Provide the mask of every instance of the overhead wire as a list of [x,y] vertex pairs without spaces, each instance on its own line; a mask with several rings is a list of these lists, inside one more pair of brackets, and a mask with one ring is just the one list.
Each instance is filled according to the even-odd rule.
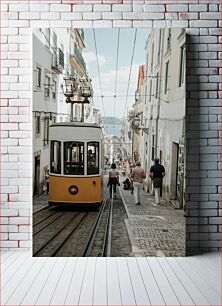
[[129,75],[127,88],[126,99],[124,108],[123,119],[123,126],[124,124],[124,120],[127,106],[128,100],[129,89],[131,77],[132,66],[133,62],[134,55],[136,42],[137,34],[137,29],[135,29],[134,38],[133,47],[131,59],[130,66]]
[[95,30],[93,27],[93,30],[94,43],[96,55],[97,66],[99,81],[101,96],[102,102],[103,112],[104,118],[105,116],[105,110],[104,106],[103,95],[101,81],[101,77],[99,65],[98,54],[97,48],[96,37]]
[[115,119],[115,114],[116,98],[117,82],[118,65],[119,59],[119,48],[120,32],[120,27],[118,30],[117,44],[117,48],[116,63],[116,68],[115,81],[114,96],[114,117]]

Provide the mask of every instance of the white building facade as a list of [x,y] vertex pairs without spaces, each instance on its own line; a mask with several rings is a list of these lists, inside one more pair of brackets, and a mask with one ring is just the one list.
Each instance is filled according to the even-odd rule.
[[153,163],[155,157],[159,157],[161,164],[165,167],[166,175],[163,181],[163,196],[168,200],[177,200],[181,208],[184,204],[185,184],[185,150],[184,146],[185,132],[185,31],[182,29],[171,29],[166,28],[162,29],[155,29],[148,38],[146,45],[146,62],[145,69],[146,79],[144,89],[144,126],[148,132],[144,134],[143,143],[143,158],[147,175],[145,182],[145,189],[152,193],[152,182],[149,176],[149,170]]
[[[141,127],[143,123],[143,117],[144,95],[144,65],[140,65],[142,66],[139,66],[138,74],[137,87],[135,94],[135,102],[132,107],[134,108],[132,110],[134,115],[132,118],[131,125],[132,129],[132,145],[133,155],[132,157],[134,162],[141,161],[142,161],[142,167],[143,165],[142,157],[143,155],[143,149],[142,142],[144,133]],[[135,124],[135,118],[137,118],[137,124]]]
[[[53,29],[43,28],[33,30],[33,195],[39,195],[44,191],[46,184],[45,179],[49,164],[49,143],[48,139],[49,133],[49,125],[58,122],[63,122],[70,121],[71,105],[66,103],[66,98],[63,93],[64,76],[74,75],[78,78],[82,78],[86,76],[86,65],[82,55],[82,51],[84,47],[84,32],[80,29],[57,28]],[[85,115],[85,120],[89,122],[98,122],[98,115],[91,104],[86,105],[88,106],[83,106]],[[75,103],[73,109],[73,120],[78,121],[82,120],[82,104]]]

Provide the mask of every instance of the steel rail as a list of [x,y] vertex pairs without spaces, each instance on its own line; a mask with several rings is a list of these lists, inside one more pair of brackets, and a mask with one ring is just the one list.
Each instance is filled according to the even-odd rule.
[[45,221],[54,215],[51,215],[40,222],[39,222],[33,226],[33,236],[37,235],[37,234],[46,228],[50,225],[58,220],[63,216],[66,214],[64,213],[60,215],[55,219],[51,220],[51,221],[41,228],[36,232],[34,234],[34,229],[36,226],[37,225],[38,225],[44,221]]
[[78,228],[82,223],[84,219],[85,219],[88,214],[89,213],[85,213],[78,223],[71,232],[65,239],[57,249],[53,252],[51,256],[54,257],[65,244],[69,239],[72,235]]
[[38,255],[49,243],[55,239],[57,235],[61,233],[67,225],[71,223],[80,213],[76,213],[78,214],[75,214],[71,220],[69,221],[58,231],[46,242],[34,253],[33,254],[34,257]]
[[53,213],[46,217],[45,217],[39,221],[38,221],[35,223],[33,223],[33,227],[43,222],[54,215],[60,213],[58,211],[54,211]]
[[108,200],[108,193],[106,193],[106,195],[104,197],[101,208],[99,212],[98,216],[96,220],[89,236],[89,238],[86,244],[84,251],[82,255],[82,257],[86,257],[89,253],[90,255],[91,248],[95,239],[96,233],[98,228],[104,211]]
[[108,214],[106,222],[106,227],[103,242],[102,257],[110,257],[111,255],[111,251],[112,233],[112,223],[113,205],[113,194],[110,202]]

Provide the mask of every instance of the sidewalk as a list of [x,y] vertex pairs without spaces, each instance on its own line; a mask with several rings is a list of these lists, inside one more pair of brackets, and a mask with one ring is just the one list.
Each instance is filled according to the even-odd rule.
[[134,205],[134,199],[131,191],[123,190],[122,181],[119,189],[128,217],[125,221],[132,245],[133,256],[185,256],[185,225],[184,210],[176,210],[167,202],[161,199],[161,204],[159,205],[154,204],[154,197],[143,191],[141,193],[141,205]]
[[39,210],[40,209],[44,208],[48,206],[48,196],[45,191],[44,193],[39,196],[34,196],[33,199],[33,213]]

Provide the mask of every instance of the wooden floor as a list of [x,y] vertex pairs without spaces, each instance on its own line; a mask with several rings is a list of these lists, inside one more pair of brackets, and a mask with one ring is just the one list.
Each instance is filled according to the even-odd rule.
[[149,257],[107,258],[32,258],[30,253],[19,251],[1,252],[1,305],[221,305],[221,285],[220,268],[221,260],[220,253],[210,253],[203,255],[183,258],[177,257]]

